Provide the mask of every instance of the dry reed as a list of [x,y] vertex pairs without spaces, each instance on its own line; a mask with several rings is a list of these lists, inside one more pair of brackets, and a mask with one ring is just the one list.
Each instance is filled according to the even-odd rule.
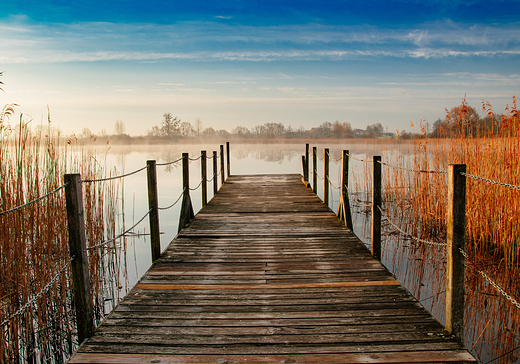
[[[17,211],[0,216],[0,323],[0,363],[26,363],[47,362],[64,363],[78,345],[75,331],[75,320],[69,269],[58,274],[70,259],[64,191],[60,190],[44,199]],[[0,211],[6,211],[40,197],[62,185],[64,173],[81,173],[83,179],[104,176],[105,168],[97,159],[95,150],[87,146],[79,147],[72,136],[68,140],[51,128],[50,117],[47,125],[34,132],[30,129],[28,121],[21,115],[19,124],[12,128],[8,119],[14,115],[14,105],[6,105],[0,116]],[[117,206],[114,202],[118,190],[113,183],[84,184],[85,217],[87,226],[87,240],[90,245],[98,244],[107,236],[114,236]],[[89,255],[91,279],[97,321],[101,319],[106,311],[107,299],[115,306],[118,296],[119,277],[118,256],[120,252],[115,243],[110,247],[92,250]],[[18,315],[9,319],[16,312],[36,296],[57,275],[57,281],[32,304]]]
[[[466,251],[472,263],[467,262],[466,275],[466,344],[480,360],[492,360],[520,346],[520,310],[483,279],[477,271],[482,270],[515,298],[520,298],[520,255],[520,191],[515,189],[467,177],[467,216]],[[446,171],[449,164],[466,164],[469,174],[518,186],[520,182],[520,126],[515,98],[513,104],[501,115],[492,114],[489,103],[483,103],[488,127],[476,129],[469,120],[466,101],[459,108],[459,117],[451,122],[445,139],[432,139],[427,136],[425,125],[421,124],[424,137],[415,139],[413,144],[401,146],[397,153],[389,152],[383,156],[383,162],[398,167],[426,171]],[[383,207],[387,215],[411,235],[435,242],[444,242],[446,237],[446,223],[447,187],[446,174],[418,172],[383,166]],[[418,242],[401,235],[395,236],[395,230],[389,225],[387,231],[392,232],[385,244],[387,251],[386,263],[419,300],[430,303],[430,308],[440,321],[444,320],[445,248]],[[517,350],[493,361],[507,363],[519,358]],[[369,192],[371,188],[368,181],[364,186],[357,187]]]

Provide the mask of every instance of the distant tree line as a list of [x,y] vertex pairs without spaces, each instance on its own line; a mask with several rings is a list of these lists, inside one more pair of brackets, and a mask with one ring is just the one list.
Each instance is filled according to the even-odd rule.
[[516,98],[511,108],[506,108],[507,114],[494,114],[489,103],[483,103],[484,117],[480,116],[475,109],[467,104],[465,100],[458,106],[446,111],[446,117],[435,121],[432,126],[423,119],[420,124],[420,132],[409,132],[403,131],[395,133],[388,132],[380,123],[370,124],[364,129],[353,129],[350,123],[336,121],[332,123],[327,121],[316,127],[307,130],[302,126],[295,128],[279,123],[270,122],[250,128],[243,126],[238,126],[229,131],[223,129],[217,130],[212,127],[204,128],[201,119],[197,118],[194,123],[184,122],[179,118],[168,112],[163,114],[162,122],[148,130],[145,136],[132,137],[126,133],[126,127],[122,120],[116,120],[113,135],[108,135],[104,128],[99,135],[94,135],[88,128],[84,128],[80,136],[84,138],[100,138],[118,142],[162,142],[169,143],[179,139],[196,138],[207,138],[228,139],[232,138],[249,139],[334,139],[357,138],[389,138],[410,139],[424,136],[438,138],[469,136],[499,135],[508,132],[509,128],[516,124],[512,121],[518,120],[518,113],[516,107]]

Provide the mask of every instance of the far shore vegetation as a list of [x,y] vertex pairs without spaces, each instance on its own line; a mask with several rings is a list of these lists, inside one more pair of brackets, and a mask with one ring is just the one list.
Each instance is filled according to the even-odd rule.
[[[204,142],[208,140],[217,140],[226,141],[237,140],[249,143],[299,143],[303,140],[323,140],[329,142],[351,139],[363,141],[367,139],[380,139],[409,140],[426,136],[430,138],[445,138],[458,137],[461,130],[468,136],[476,137],[491,134],[497,136],[503,135],[502,121],[504,114],[494,113],[491,106],[488,102],[482,101],[482,115],[473,107],[468,105],[464,99],[461,105],[445,110],[445,118],[439,118],[432,124],[423,119],[419,121],[420,126],[417,128],[411,123],[411,132],[398,130],[391,132],[380,123],[371,124],[362,129],[352,127],[351,123],[336,121],[332,122],[326,121],[315,127],[307,129],[302,126],[296,128],[279,123],[271,122],[249,128],[244,126],[238,126],[230,130],[216,129],[210,126],[205,128],[199,117],[192,123],[184,121],[168,112],[163,114],[162,120],[158,120],[156,124],[142,135],[133,136],[127,133],[124,121],[116,119],[112,133],[104,129],[96,133],[86,127],[82,129],[81,133],[67,136],[80,142],[85,141],[100,143],[121,144],[157,144],[190,143]],[[32,129],[37,133],[43,128],[48,131],[49,125],[41,126],[37,125]],[[464,121],[459,117],[464,114]],[[517,100],[513,98],[513,105]]]

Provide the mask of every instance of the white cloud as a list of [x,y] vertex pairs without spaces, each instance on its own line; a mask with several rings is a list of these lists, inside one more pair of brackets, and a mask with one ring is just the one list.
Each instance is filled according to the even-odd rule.
[[0,42],[2,46],[0,62],[9,63],[124,61],[154,62],[167,59],[251,61],[302,60],[343,60],[379,57],[421,58],[464,57],[485,57],[518,55],[520,48],[520,24],[485,26],[475,24],[470,26],[457,24],[449,21],[430,23],[411,29],[388,29],[371,26],[325,26],[317,24],[254,27],[250,26],[231,26],[226,24],[207,22],[188,22],[169,25],[96,23],[50,24],[30,24],[23,19],[0,21]]

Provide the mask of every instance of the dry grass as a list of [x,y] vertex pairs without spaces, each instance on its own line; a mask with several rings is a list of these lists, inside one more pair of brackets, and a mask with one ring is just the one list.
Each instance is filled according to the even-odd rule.
[[[68,236],[64,192],[62,190],[45,199],[15,212],[0,217],[0,323],[9,317],[41,291],[69,261]],[[33,133],[21,115],[17,126],[11,127],[8,120],[14,113],[13,106],[7,106],[0,116],[0,211],[5,211],[35,199],[62,185],[64,173],[81,173],[82,178],[95,178],[105,175],[104,164],[96,159],[97,152],[89,146],[78,147],[72,137],[69,141],[51,130],[50,122],[37,133]],[[76,347],[74,309],[71,303],[72,288],[70,282],[70,273],[67,269],[54,285],[24,312],[0,328],[0,363],[50,362],[63,363]],[[114,235],[117,206],[107,204],[107,200],[114,201],[117,191],[113,184],[84,184],[84,198],[87,227],[87,240],[91,246],[100,243],[107,235]],[[107,271],[119,271],[117,260],[119,252],[114,244],[111,248],[95,250],[89,255],[93,294],[98,320],[104,314],[107,297],[115,304],[113,287],[118,285],[119,274],[108,276]],[[107,293],[109,286],[113,291]]]
[[[467,217],[466,250],[470,258],[475,264],[467,266],[466,344],[481,358],[490,360],[520,345],[520,311],[501,295],[478,274],[478,270],[483,270],[495,281],[515,298],[520,298],[520,240],[520,191],[514,189],[467,178]],[[446,171],[449,164],[466,164],[468,174],[520,186],[520,126],[515,99],[502,115],[493,115],[491,128],[476,135],[468,131],[468,125],[465,121],[467,106],[462,102],[458,126],[450,128],[451,137],[444,139],[429,139],[427,135],[400,149],[397,153],[387,152],[382,161],[389,164],[412,169]],[[416,173],[383,166],[383,184],[384,208],[391,219],[400,222],[402,228],[414,236],[433,241],[444,241],[446,236],[447,183],[445,174]],[[421,291],[433,292],[433,296],[428,301],[440,320],[444,320],[444,290],[445,254],[444,249],[408,240],[388,239],[387,249],[392,252],[392,265],[397,275],[406,281],[414,294],[421,299]],[[513,361],[514,353],[495,361],[504,363]],[[489,111],[490,104],[484,104],[485,111]],[[359,187],[370,191],[371,185]],[[402,265],[403,256],[409,261]]]

